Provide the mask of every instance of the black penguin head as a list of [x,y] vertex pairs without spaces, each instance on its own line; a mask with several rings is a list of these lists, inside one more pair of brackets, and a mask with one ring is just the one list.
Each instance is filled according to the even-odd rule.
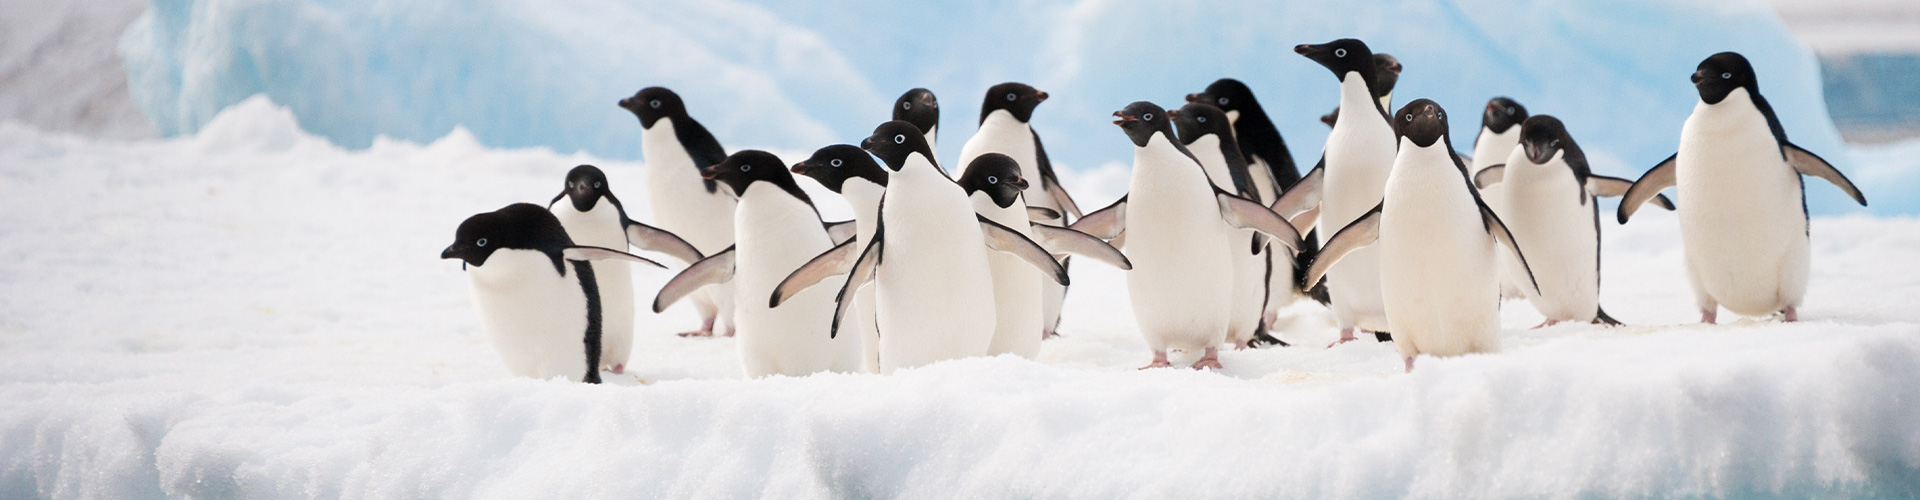
[[1155,133],[1165,133],[1170,140],[1174,137],[1170,121],[1162,108],[1150,102],[1138,101],[1131,104],[1113,114],[1116,118],[1113,123],[1122,129],[1137,147],[1145,147]]
[[687,115],[684,104],[676,93],[663,87],[649,87],[639,91],[633,96],[619,101],[620,107],[628,110],[639,118],[643,128],[650,128],[660,119]]
[[739,196],[744,195],[748,187],[755,182],[770,182],[784,189],[798,186],[782,160],[770,153],[758,150],[742,150],[729,156],[724,160],[701,171],[702,177],[727,184]]
[[1374,83],[1370,87],[1375,98],[1383,97],[1392,92],[1403,69],[1402,65],[1394,56],[1384,53],[1379,53],[1372,56],[1375,65]]
[[1721,52],[1706,59],[1699,64],[1691,79],[1697,89],[1702,101],[1708,104],[1718,104],[1737,88],[1747,88],[1750,95],[1755,96],[1759,94],[1756,77],[1752,66],[1742,55],[1732,52]]
[[461,259],[465,265],[482,266],[495,251],[502,249],[521,249],[542,251],[556,257],[573,243],[556,217],[540,206],[524,203],[517,203],[492,212],[477,214],[462,222],[456,232],[456,241],[442,252],[441,259]]
[[842,144],[827,146],[816,151],[811,157],[792,166],[791,172],[807,176],[819,181],[822,185],[837,193],[841,192],[844,182],[851,178],[863,178],[883,187],[887,184],[888,174],[873,158],[870,154],[856,146]]
[[1570,136],[1561,121],[1549,115],[1539,115],[1528,118],[1521,126],[1520,144],[1529,162],[1536,164],[1545,164],[1558,154],[1564,151],[1567,157],[1584,157],[1577,145]]
[[998,153],[986,153],[974,159],[966,168],[964,173],[958,182],[969,196],[978,191],[985,191],[998,207],[1005,208],[1011,205],[1029,185],[1021,176],[1020,166],[1012,157]]
[[901,95],[895,102],[891,119],[906,121],[912,124],[921,131],[923,135],[932,132],[934,127],[938,125],[939,115],[938,101],[930,90],[923,88],[914,88]]
[[575,209],[581,212],[591,211],[602,197],[610,197],[610,186],[603,172],[595,166],[589,165],[580,165],[569,171],[566,177],[566,187],[561,195],[569,199]]
[[1232,129],[1223,110],[1212,105],[1203,103],[1190,103],[1177,110],[1166,111],[1175,126],[1180,141],[1184,144],[1190,145],[1196,140],[1210,134],[1217,135],[1224,141],[1232,137]]
[[1411,139],[1416,146],[1425,148],[1431,146],[1448,135],[1448,124],[1445,111],[1434,101],[1427,99],[1419,99],[1409,103],[1394,115],[1393,121],[1397,135]]
[[1348,73],[1358,72],[1371,89],[1374,84],[1376,63],[1371,52],[1366,44],[1360,40],[1348,38],[1317,45],[1303,44],[1295,47],[1295,52],[1315,61],[1333,72],[1336,78],[1344,79]]
[[917,152],[932,161],[931,149],[918,129],[909,122],[896,120],[884,123],[877,127],[872,135],[863,141],[860,147],[881,159],[890,170],[897,172],[901,170],[910,155]]
[[1495,97],[1489,101],[1483,113],[1483,127],[1497,134],[1504,133],[1513,126],[1518,125],[1527,120],[1529,116],[1526,108],[1510,98],[1504,97]]
[[1034,108],[1048,98],[1048,94],[1022,83],[1009,82],[993,86],[987,92],[982,108],[980,118],[982,122],[995,110],[1007,110],[1018,122],[1029,123]]

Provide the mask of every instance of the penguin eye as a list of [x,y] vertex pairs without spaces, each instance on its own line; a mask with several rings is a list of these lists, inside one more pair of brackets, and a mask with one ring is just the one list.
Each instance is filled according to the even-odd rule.
[[1153,118],[1153,114],[1151,113],[1147,113],[1142,116],[1143,121],[1144,120],[1152,120]]
[[597,189],[602,187],[602,183],[600,182],[595,182],[593,187]]
[[649,102],[649,106],[656,109],[660,108],[662,105],[661,101],[656,99]]
[[1225,97],[1221,97],[1217,99],[1217,103],[1222,106],[1226,105],[1229,101],[1229,99]]
[[752,166],[749,164],[742,164],[740,167],[739,171],[746,172],[751,171]]
[[910,110],[912,106],[912,102],[902,102],[902,109],[905,110]]
[[997,184],[998,180],[996,176],[988,175],[987,179],[990,184]]
[[1196,118],[1197,122],[1201,123],[1205,123],[1207,122],[1207,118],[1203,116]]
[[1559,147],[1560,141],[1557,139],[1550,141],[1549,146],[1555,148]]
[[1346,49],[1342,48],[1337,48],[1333,53],[1338,57],[1342,57],[1342,58],[1346,57],[1347,53]]
[[1411,122],[1413,118],[1413,114],[1407,114],[1402,116],[1404,116],[1404,121]]
[[905,139],[903,134],[897,134],[894,138],[894,142],[897,144],[903,144]]
[[1515,113],[1515,108],[1514,108],[1510,106],[1506,108],[1506,114],[1511,115]]
[[488,243],[488,238],[481,238],[476,241],[476,246],[481,247],[485,247]]
[[841,167],[843,164],[843,160],[839,159],[833,159],[829,162],[831,167]]
[[1017,95],[1014,93],[1009,93],[1006,95],[1006,99],[1011,102],[1017,100]]
[[1732,74],[1730,72],[1726,72],[1720,76],[1724,79],[1731,79]]

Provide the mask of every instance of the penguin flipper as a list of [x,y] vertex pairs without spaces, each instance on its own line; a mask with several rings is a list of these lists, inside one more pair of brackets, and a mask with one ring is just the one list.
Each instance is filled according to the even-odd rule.
[[1371,245],[1378,240],[1383,202],[1337,232],[1321,247],[1320,252],[1307,272],[1305,280],[1301,282],[1301,288],[1305,290],[1312,289],[1322,280],[1329,269],[1346,255],[1361,248]]
[[1077,220],[1084,215],[1075,202],[1060,183],[1052,168],[1049,157],[1038,134],[1034,131],[1033,135],[1038,169],[1041,175],[1041,180],[1043,187],[1048,194],[1053,197],[1057,205],[1067,212],[1066,214]]
[[1124,270],[1132,270],[1131,262],[1116,248],[1107,242],[1072,229],[1056,227],[1033,223],[1030,227],[1035,242],[1050,252],[1082,255]]
[[1268,208],[1256,202],[1221,191],[1215,188],[1215,196],[1220,214],[1227,223],[1237,228],[1254,230],[1273,237],[1291,253],[1298,253],[1300,245],[1301,236],[1292,224]]
[[884,224],[876,230],[876,234],[851,267],[847,281],[843,285],[836,296],[836,310],[830,329],[830,338],[837,338],[837,332],[842,320],[846,315],[848,309],[855,301],[852,296],[854,291],[873,278],[884,247]]
[[666,283],[656,297],[653,304],[653,312],[658,313],[704,286],[727,282],[735,275],[735,246],[730,246],[725,250],[695,262]]
[[857,236],[857,226],[854,220],[826,223],[825,228],[832,242],[837,245],[844,243],[853,239]]
[[1044,207],[1028,206],[1027,209],[1029,220],[1034,221],[1050,221],[1061,220],[1061,213]]
[[1272,211],[1281,216],[1290,218],[1319,206],[1321,199],[1321,190],[1324,180],[1324,158],[1314,168],[1293,185],[1285,190],[1271,206]]
[[770,298],[769,307],[778,307],[788,299],[830,277],[849,273],[859,256],[855,251],[855,241],[848,240],[820,254],[798,268],[776,286]]
[[706,257],[688,242],[671,232],[635,221],[626,218],[623,222],[627,238],[630,245],[646,250],[661,253],[682,261],[690,265]]
[[1509,230],[1493,211],[1482,202],[1479,207],[1485,224],[1489,233],[1494,237],[1498,244],[1505,246],[1519,262],[1528,273],[1529,281],[1536,295],[1540,293],[1536,278],[1525,258]]
[[[1295,228],[1298,233],[1305,235],[1314,229],[1318,225],[1319,219],[1320,208],[1316,206],[1308,210],[1292,217],[1290,222]],[[1307,236],[1303,236],[1303,244]]]
[[1048,251],[1024,235],[990,220],[983,216],[976,214],[987,247],[1013,255],[1020,258],[1043,272],[1051,274],[1057,283],[1064,286],[1070,284],[1066,269],[1057,262]]
[[1817,177],[1827,181],[1839,188],[1862,206],[1867,206],[1867,201],[1857,187],[1841,173],[1822,158],[1791,143],[1783,143],[1782,148],[1783,154],[1788,164],[1800,174]]
[[1069,226],[1073,229],[1105,240],[1112,240],[1118,237],[1125,229],[1125,214],[1128,197],[1124,194],[1119,200],[1106,207],[1087,214]]
[[619,260],[649,265],[664,269],[665,266],[649,259],[618,250],[592,246],[571,246],[562,250],[562,256],[568,260],[581,261],[604,260]]
[[1677,152],[1641,176],[1625,193],[1617,211],[1617,221],[1624,225],[1641,204],[1651,199],[1661,191],[1676,184]]
[[[1623,196],[1631,189],[1633,182],[1627,179],[1593,174],[1588,174],[1585,188],[1596,197],[1618,197]],[[1671,200],[1662,194],[1656,194],[1651,200],[1655,205],[1670,211],[1676,208]]]
[[[1475,187],[1483,190],[1488,188],[1501,182],[1504,176],[1504,163],[1487,167],[1474,175],[1474,183]],[[1630,187],[1631,183],[1629,180],[1628,184]]]

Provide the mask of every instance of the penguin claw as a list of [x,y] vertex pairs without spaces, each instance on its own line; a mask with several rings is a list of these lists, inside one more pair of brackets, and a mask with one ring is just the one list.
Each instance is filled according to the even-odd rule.
[[1550,320],[1545,320],[1541,323],[1531,328],[1532,329],[1540,329],[1545,327],[1552,326],[1559,322],[1554,320],[1548,319]]
[[1342,329],[1340,339],[1328,345],[1328,348],[1332,348],[1338,345],[1356,340],[1357,338],[1354,333],[1354,329],[1348,328],[1346,329]]
[[1191,368],[1197,370],[1211,369],[1216,371],[1224,369],[1218,359],[1217,348],[1210,347],[1205,350],[1204,354],[1201,358],[1191,365]]
[[677,334],[677,336],[684,337],[713,337],[713,333],[712,330],[695,330],[693,331],[681,332]]
[[1144,370],[1156,368],[1169,368],[1171,367],[1170,363],[1164,360],[1160,360],[1156,359],[1148,365],[1140,368],[1140,370]]

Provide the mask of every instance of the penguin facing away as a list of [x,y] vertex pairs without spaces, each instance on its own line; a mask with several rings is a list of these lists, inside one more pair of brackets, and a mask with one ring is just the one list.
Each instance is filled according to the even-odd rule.
[[[1507,97],[1494,97],[1488,102],[1482,113],[1482,126],[1475,138],[1472,152],[1473,158],[1468,162],[1470,174],[1478,176],[1489,167],[1508,161],[1511,153],[1519,145],[1521,125],[1529,116],[1527,109],[1519,103]],[[1520,285],[1508,271],[1512,265],[1510,258],[1504,254],[1496,254],[1501,275],[1502,299],[1525,298]],[[1503,189],[1490,189],[1479,187],[1482,200],[1500,216],[1506,218],[1510,215],[1505,209]]]
[[[631,246],[666,254],[688,264],[698,261],[703,257],[693,246],[672,233],[634,221],[627,216],[621,203],[613,194],[604,172],[591,165],[579,165],[567,173],[566,188],[549,203],[548,209],[560,222],[572,240],[577,244],[624,250]],[[591,262],[604,311],[602,368],[617,374],[623,373],[631,355],[634,324],[634,297],[630,270],[624,261]]]
[[1864,207],[1867,202],[1859,189],[1824,159],[1790,142],[1780,121],[1758,88],[1757,75],[1749,62],[1738,53],[1722,52],[1704,59],[1690,78],[1701,98],[1682,128],[1678,152],[1640,177],[1625,194],[1616,216],[1622,224],[1641,206],[1667,187],[1675,187],[1683,205],[1677,211],[1689,277],[1703,323],[1715,323],[1719,306],[1748,317],[1780,313],[1787,322],[1797,321],[1810,272],[1809,231],[1802,176],[1814,176],[1834,184]]
[[937,143],[936,139],[940,113],[937,98],[930,90],[923,88],[915,88],[909,90],[896,99],[892,113],[892,120],[905,121],[915,126],[925,137],[931,150],[937,152]]
[[[1235,142],[1224,112],[1210,104],[1190,103],[1177,110],[1166,111],[1174,124],[1179,140],[1194,156],[1212,183],[1218,188],[1258,203],[1263,202],[1248,173],[1248,167]],[[1228,326],[1227,341],[1237,349],[1245,349],[1255,336],[1263,334],[1263,318],[1269,296],[1267,287],[1271,271],[1267,244],[1256,231],[1238,230],[1228,243],[1233,266],[1231,319]]]
[[[734,244],[733,209],[736,202],[731,193],[721,189],[715,181],[701,177],[701,171],[726,159],[725,150],[706,128],[690,116],[680,96],[665,87],[648,87],[618,103],[636,116],[643,128],[641,136],[643,159],[648,171],[646,185],[652,212],[657,226],[680,236],[693,245],[704,255],[712,255]],[[732,293],[728,284],[701,290],[692,300],[703,319],[702,327],[681,336],[712,336],[717,324],[722,336],[732,334]]]
[[1333,235],[1322,249],[1321,260],[1308,270],[1307,281],[1316,282],[1343,258],[1366,246],[1379,247],[1382,296],[1395,344],[1410,372],[1417,355],[1451,356],[1499,351],[1499,291],[1493,255],[1502,245],[1526,268],[1526,258],[1502,222],[1479,198],[1448,138],[1446,112],[1435,102],[1419,98],[1401,109],[1395,116],[1399,150],[1381,203]]
[[[852,243],[845,254],[854,254],[871,240],[879,222],[878,209],[887,184],[887,173],[870,154],[856,146],[843,144],[824,147],[818,150],[809,158],[792,166],[791,172],[813,178],[848,201],[854,212],[854,234],[845,238],[835,235],[835,244]],[[850,308],[862,345],[862,371],[876,374],[879,370],[879,339],[875,311],[873,286],[869,285],[858,288],[855,297],[855,304]],[[842,255],[840,264],[849,268],[855,255]],[[842,226],[829,226],[830,234],[834,228]]]
[[472,295],[491,344],[513,375],[535,378],[563,377],[571,381],[599,383],[604,320],[602,302],[590,261],[621,260],[660,267],[659,263],[614,249],[575,245],[554,215],[536,204],[516,203],[496,211],[474,215],[462,222],[456,231],[456,240],[442,252],[441,259],[460,259],[469,279]]

